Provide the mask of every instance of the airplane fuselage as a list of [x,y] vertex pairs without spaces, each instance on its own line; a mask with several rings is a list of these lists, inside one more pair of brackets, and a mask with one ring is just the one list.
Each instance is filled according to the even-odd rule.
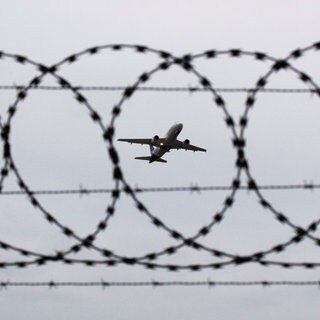
[[162,143],[161,142],[159,147],[154,147],[150,158],[149,163],[151,163],[162,157],[165,153],[170,151],[170,147],[169,146],[173,144],[173,142],[177,140],[178,135],[179,135],[183,128],[183,123],[179,123],[172,126],[167,133],[165,139]]

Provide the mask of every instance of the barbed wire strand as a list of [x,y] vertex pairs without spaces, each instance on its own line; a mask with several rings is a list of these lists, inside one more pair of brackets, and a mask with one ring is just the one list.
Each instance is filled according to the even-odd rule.
[[156,280],[146,281],[106,281],[102,280],[98,281],[52,281],[15,281],[13,282],[8,280],[6,281],[0,281],[0,290],[5,290],[16,287],[32,288],[39,287],[46,287],[50,289],[62,287],[101,287],[102,289],[114,287],[173,287],[232,287],[275,287],[283,286],[308,287],[320,287],[320,280],[303,281],[301,280],[282,280],[276,281],[272,280],[252,281],[215,281],[209,280],[201,281],[160,281]]
[[[203,191],[225,191],[234,189],[232,186],[203,186],[195,184],[191,184],[190,186],[157,187],[137,187],[132,189],[133,192],[139,193],[143,193],[174,192],[189,192],[200,193]],[[79,189],[53,189],[31,190],[31,193],[35,195],[74,195],[72,194],[82,195],[101,194],[112,193],[116,191],[123,192],[128,192],[123,188],[118,190],[109,188],[92,188],[79,187]],[[302,184],[288,184],[280,185],[282,184],[263,185],[257,186],[261,190],[277,190],[275,191],[284,190],[315,190],[320,189],[320,184],[314,183],[306,183]],[[26,195],[27,193],[22,190],[0,190],[0,195],[6,196],[17,195]],[[248,191],[253,189],[248,185],[238,186],[238,190]]]

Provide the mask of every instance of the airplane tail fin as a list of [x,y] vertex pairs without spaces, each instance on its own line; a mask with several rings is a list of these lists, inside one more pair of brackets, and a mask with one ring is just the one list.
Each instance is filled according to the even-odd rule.
[[[150,161],[151,157],[149,156],[142,157],[144,156],[140,157],[135,157],[135,159],[140,160],[145,160]],[[163,159],[159,158],[160,159],[154,159],[153,161],[165,163],[167,163],[167,161]]]

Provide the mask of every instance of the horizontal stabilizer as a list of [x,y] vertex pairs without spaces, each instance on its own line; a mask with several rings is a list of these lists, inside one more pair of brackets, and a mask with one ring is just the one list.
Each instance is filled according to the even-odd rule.
[[[135,159],[141,160],[145,160],[150,161],[151,157],[150,156],[147,156],[143,157],[135,157]],[[167,163],[167,161],[163,159],[159,158],[159,159],[152,160],[158,162]]]

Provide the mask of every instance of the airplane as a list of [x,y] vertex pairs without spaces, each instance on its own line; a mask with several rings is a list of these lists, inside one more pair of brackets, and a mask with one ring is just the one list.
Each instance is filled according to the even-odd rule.
[[186,138],[183,142],[176,139],[182,130],[184,124],[178,123],[172,126],[169,130],[165,138],[159,138],[158,134],[151,139],[117,139],[119,141],[144,145],[143,144],[150,146],[150,150],[151,156],[134,157],[135,159],[142,160],[146,160],[150,162],[148,163],[157,162],[166,163],[167,161],[161,158],[164,154],[172,149],[177,149],[177,150],[181,149],[194,151],[199,151],[206,152],[207,150],[190,144],[190,140]]

